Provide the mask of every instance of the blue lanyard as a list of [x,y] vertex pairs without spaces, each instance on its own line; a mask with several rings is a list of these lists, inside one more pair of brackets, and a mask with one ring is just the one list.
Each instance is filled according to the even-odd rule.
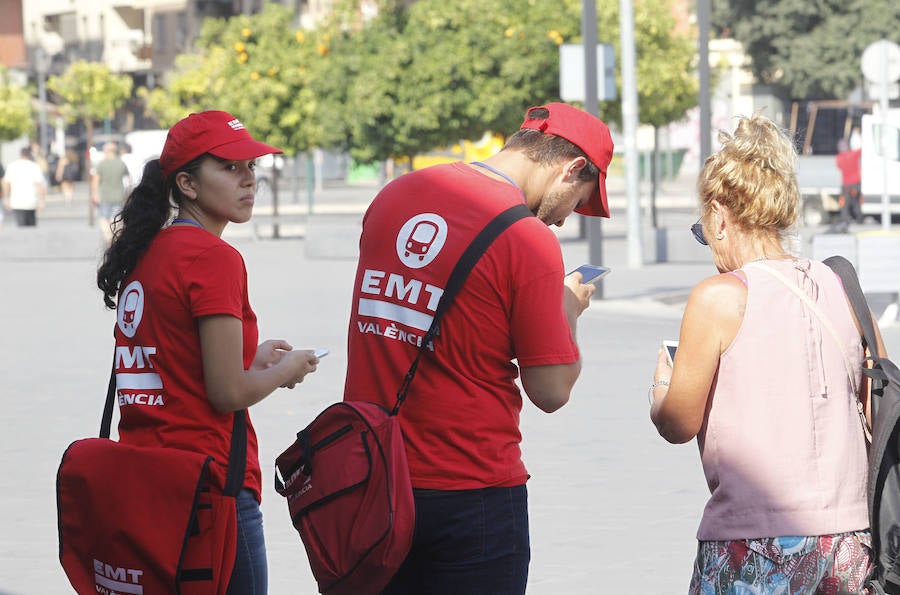
[[172,220],[172,224],[179,223],[183,223],[192,225],[203,229],[203,226],[198,222],[192,219],[182,218],[176,218]]
[[523,198],[525,197],[524,192],[522,192],[517,183],[509,176],[503,172],[485,163],[478,161],[470,163],[472,164],[486,169],[500,176],[506,180],[515,187],[521,191]]

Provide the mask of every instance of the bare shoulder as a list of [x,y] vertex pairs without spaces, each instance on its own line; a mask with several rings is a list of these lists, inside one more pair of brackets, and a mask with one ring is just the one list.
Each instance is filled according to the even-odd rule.
[[746,279],[735,274],[725,273],[709,277],[697,284],[691,292],[685,309],[717,318],[742,318],[746,304],[747,294]]

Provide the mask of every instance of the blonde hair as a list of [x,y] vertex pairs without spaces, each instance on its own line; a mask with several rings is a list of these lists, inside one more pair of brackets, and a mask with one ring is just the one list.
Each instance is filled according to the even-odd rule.
[[702,213],[707,213],[711,201],[716,200],[728,209],[736,225],[748,233],[776,231],[783,241],[787,238],[799,215],[800,197],[796,174],[797,152],[788,134],[769,119],[758,114],[751,117],[741,117],[733,134],[721,130],[718,138],[723,148],[706,159],[699,176],[698,191]]

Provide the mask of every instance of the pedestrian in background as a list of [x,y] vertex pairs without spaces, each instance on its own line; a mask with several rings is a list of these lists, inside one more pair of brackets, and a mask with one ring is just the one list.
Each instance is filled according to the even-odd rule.
[[45,204],[47,187],[46,177],[38,164],[34,161],[31,148],[23,147],[20,152],[20,157],[10,163],[7,167],[2,180],[4,207],[13,212],[18,226],[23,227],[37,226],[37,213],[43,209]]
[[[423,334],[447,280],[463,249],[500,212],[524,202],[535,215],[516,222],[495,240],[479,260],[441,322],[440,332],[418,367],[418,375],[399,414],[406,445],[416,508],[415,530],[411,552],[383,594],[521,595],[526,590],[530,554],[526,481],[529,477],[521,457],[519,419],[523,401],[516,377],[533,404],[549,414],[566,404],[582,366],[576,339],[576,320],[588,306],[595,286],[582,284],[580,272],[566,277],[559,242],[548,226],[561,225],[574,210],[587,215],[609,217],[605,181],[614,146],[605,123],[588,113],[560,102],[529,109],[521,129],[511,136],[500,152],[482,162],[444,164],[405,174],[388,184],[375,198],[364,216],[349,332],[345,400],[374,401],[390,408]],[[395,332],[373,333],[369,329],[390,327]],[[398,330],[409,339],[397,340]]]
[[32,141],[30,145],[31,151],[32,159],[39,167],[45,179],[45,185],[49,186],[51,182],[50,177],[50,169],[48,161],[44,153],[43,149],[38,141]]
[[[115,336],[117,351],[151,353],[156,384],[125,385],[135,364],[117,360],[117,390],[126,394],[138,390],[159,397],[157,406],[143,406],[120,399],[119,435],[121,443],[152,447],[178,448],[213,456],[215,465],[228,466],[234,412],[246,410],[281,386],[292,388],[317,367],[317,359],[310,350],[295,350],[284,340],[268,340],[257,346],[258,333],[257,318],[249,303],[246,266],[240,253],[220,237],[229,222],[245,222],[251,218],[255,188],[255,158],[280,150],[254,140],[236,117],[220,110],[192,114],[172,126],[159,160],[152,161],[122,209],[121,228],[105,253],[96,278],[108,308],[119,308]],[[267,591],[267,564],[261,512],[261,475],[256,434],[247,414],[247,462],[243,488],[237,498],[238,532],[237,555],[228,595],[261,595]],[[172,220],[172,203],[178,208]]]
[[[691,228],[699,242],[709,246],[719,274],[703,280],[691,291],[685,309],[673,367],[660,349],[650,390],[651,418],[663,438],[677,444],[696,438],[710,494],[697,534],[699,542],[689,593],[860,593],[873,563],[866,497],[867,459],[863,420],[856,409],[858,397],[867,408],[865,385],[860,382],[862,362],[861,331],[838,276],[824,263],[790,254],[787,245],[799,214],[800,198],[796,173],[797,156],[790,138],[767,117],[740,118],[733,134],[720,133],[721,150],[707,159],[699,176],[700,221]],[[794,290],[808,297],[828,320],[824,322]],[[827,330],[828,323],[834,328],[837,338]],[[879,333],[879,351],[885,356]]]
[[103,160],[93,166],[93,171],[91,177],[91,201],[98,209],[98,222],[105,245],[109,247],[114,233],[115,219],[121,209],[125,196],[125,188],[130,185],[130,176],[126,165],[119,156],[117,143],[108,142],[103,145]]
[[65,206],[69,207],[74,197],[74,184],[79,178],[79,170],[78,157],[73,149],[67,148],[58,161],[56,171],[56,179],[58,180],[63,197]]
[[860,147],[854,147],[845,139],[839,139],[838,144],[838,153],[835,158],[835,163],[841,173],[841,218],[846,228],[851,222],[860,223],[864,220],[861,210],[862,199],[861,190],[861,156],[862,152]]

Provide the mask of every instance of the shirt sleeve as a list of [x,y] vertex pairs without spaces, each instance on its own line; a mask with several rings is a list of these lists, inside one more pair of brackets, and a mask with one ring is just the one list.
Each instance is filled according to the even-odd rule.
[[565,287],[563,283],[564,269],[558,241],[552,232],[545,227],[529,238],[529,248],[516,264],[519,268],[514,289],[510,327],[514,350],[520,366],[567,364],[578,361],[579,351],[570,329],[563,304]]
[[186,271],[185,280],[190,310],[194,317],[223,314],[230,315],[242,319],[244,289],[247,282],[246,269],[241,255],[231,246],[224,244],[202,251]]

